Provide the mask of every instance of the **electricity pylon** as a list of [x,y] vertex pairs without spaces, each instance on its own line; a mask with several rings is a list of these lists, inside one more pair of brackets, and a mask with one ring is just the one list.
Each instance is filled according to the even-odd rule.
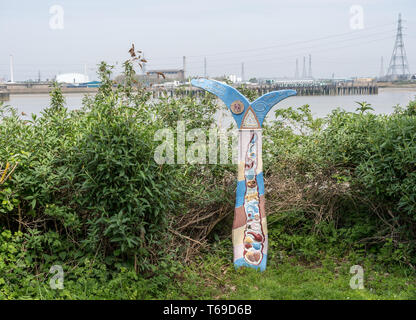
[[403,36],[402,29],[403,29],[402,24],[401,14],[399,14],[397,33],[394,47],[387,74],[388,77],[393,79],[399,77],[405,78],[409,76],[410,72],[403,40]]

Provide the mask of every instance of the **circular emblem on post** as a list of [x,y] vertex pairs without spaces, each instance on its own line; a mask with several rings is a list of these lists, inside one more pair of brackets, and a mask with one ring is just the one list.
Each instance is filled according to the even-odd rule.
[[230,107],[231,111],[235,114],[241,114],[244,110],[244,103],[239,100],[235,100],[237,101],[232,102]]

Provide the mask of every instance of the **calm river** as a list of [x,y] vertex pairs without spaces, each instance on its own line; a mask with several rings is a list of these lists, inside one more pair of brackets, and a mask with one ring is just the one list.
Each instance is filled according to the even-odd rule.
[[[408,88],[379,88],[379,95],[341,96],[299,96],[291,97],[282,101],[277,105],[280,107],[298,107],[305,104],[309,104],[314,115],[321,117],[326,115],[334,109],[338,107],[342,108],[348,111],[354,111],[357,107],[356,101],[365,101],[371,104],[376,113],[391,113],[395,105],[405,106],[410,100],[415,98],[416,94],[416,89]],[[49,105],[49,94],[24,94],[22,95],[11,95],[10,100],[4,103],[15,107],[20,112],[39,114],[43,109]],[[70,109],[76,109],[81,107],[84,94],[65,94],[66,102],[66,106]]]

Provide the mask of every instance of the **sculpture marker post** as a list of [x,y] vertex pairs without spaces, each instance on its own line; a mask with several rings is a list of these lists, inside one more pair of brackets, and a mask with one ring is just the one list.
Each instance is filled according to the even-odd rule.
[[265,192],[262,168],[262,124],[267,114],[273,106],[283,99],[297,94],[295,90],[283,90],[270,92],[251,102],[235,88],[217,81],[205,79],[195,79],[191,81],[193,86],[201,88],[219,97],[231,112],[239,130],[238,145],[238,175],[235,210],[232,234],[234,253],[234,264],[236,268],[244,266],[250,267],[264,271],[266,267],[268,243],[267,226],[265,210]]

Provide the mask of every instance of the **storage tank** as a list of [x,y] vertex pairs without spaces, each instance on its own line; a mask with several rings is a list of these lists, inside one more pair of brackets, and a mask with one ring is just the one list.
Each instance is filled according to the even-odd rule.
[[89,82],[89,78],[85,74],[75,73],[64,73],[66,74],[61,74],[56,76],[56,81],[59,83],[78,84],[81,83]]

